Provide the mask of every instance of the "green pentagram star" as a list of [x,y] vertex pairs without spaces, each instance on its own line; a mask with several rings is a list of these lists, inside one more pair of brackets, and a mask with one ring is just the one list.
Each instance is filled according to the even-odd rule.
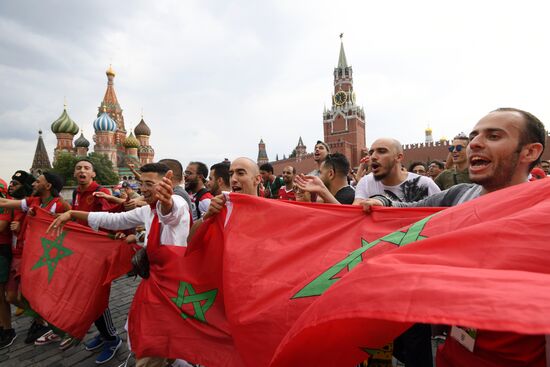
[[[67,232],[63,232],[54,240],[49,240],[45,238],[41,238],[42,246],[44,250],[43,255],[39,259],[37,263],[30,270],[35,270],[41,267],[46,266],[48,267],[48,283],[50,283],[59,261],[63,258],[72,255],[73,251],[63,246],[63,242]],[[51,257],[51,251],[54,249],[58,250],[54,257]]]
[[[181,281],[178,290],[177,297],[171,298],[172,301],[181,309],[182,305],[192,303],[195,314],[193,315],[189,315],[184,311],[179,315],[186,320],[190,316],[198,320],[207,323],[205,315],[208,310],[213,304],[217,295],[217,289],[210,290],[202,293],[197,294],[191,284]],[[201,301],[206,301],[202,305]]]

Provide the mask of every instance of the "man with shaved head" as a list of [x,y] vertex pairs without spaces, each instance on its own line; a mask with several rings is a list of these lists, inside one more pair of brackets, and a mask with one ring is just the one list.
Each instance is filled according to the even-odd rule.
[[371,173],[363,177],[357,185],[356,190],[354,204],[358,204],[374,195],[383,195],[395,201],[408,202],[417,201],[440,191],[437,185],[428,177],[422,176],[402,170],[403,150],[399,141],[391,138],[382,138],[377,140],[373,143],[369,152],[371,167]]
[[[231,164],[229,170],[230,187],[232,192],[255,196],[258,196],[258,187],[262,179],[258,165],[251,159],[245,157],[241,157],[234,160]],[[194,234],[198,228],[202,225],[203,221],[217,214],[223,209],[226,200],[224,195],[220,194],[212,199],[206,213],[197,221],[193,225],[190,231],[189,240]]]
[[[414,202],[425,198],[440,191],[439,187],[429,177],[416,174],[402,169],[403,151],[400,141],[390,138],[380,138],[373,143],[369,152],[371,167],[371,172],[360,180],[356,188],[354,205],[360,205],[374,195],[382,195],[393,201],[402,202]],[[394,341],[394,356],[409,367],[432,366],[431,335],[431,326],[426,324],[416,324],[404,333]]]

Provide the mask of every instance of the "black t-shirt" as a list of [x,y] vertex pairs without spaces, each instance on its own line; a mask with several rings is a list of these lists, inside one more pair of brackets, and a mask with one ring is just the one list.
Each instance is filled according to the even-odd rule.
[[335,198],[340,204],[352,204],[354,200],[355,196],[355,190],[350,186],[345,186],[336,193]]

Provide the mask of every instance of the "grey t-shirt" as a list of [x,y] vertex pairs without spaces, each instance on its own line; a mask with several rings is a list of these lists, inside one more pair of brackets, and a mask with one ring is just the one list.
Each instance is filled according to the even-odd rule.
[[480,196],[482,191],[482,186],[475,184],[459,184],[448,189],[430,196],[422,200],[408,203],[404,202],[392,201],[383,196],[375,196],[374,198],[383,202],[384,206],[403,207],[446,207],[455,206],[474,199]]

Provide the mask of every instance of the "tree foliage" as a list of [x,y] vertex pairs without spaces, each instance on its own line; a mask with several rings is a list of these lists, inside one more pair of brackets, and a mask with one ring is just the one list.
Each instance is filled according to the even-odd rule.
[[[118,175],[114,172],[112,163],[106,155],[93,152],[89,154],[87,158],[93,163],[96,174],[95,180],[100,184],[105,185],[115,185],[118,183],[119,179]],[[61,175],[65,180],[65,186],[73,186],[77,184],[73,176],[75,165],[80,157],[76,157],[68,152],[62,152],[57,158],[53,166],[52,171]]]

